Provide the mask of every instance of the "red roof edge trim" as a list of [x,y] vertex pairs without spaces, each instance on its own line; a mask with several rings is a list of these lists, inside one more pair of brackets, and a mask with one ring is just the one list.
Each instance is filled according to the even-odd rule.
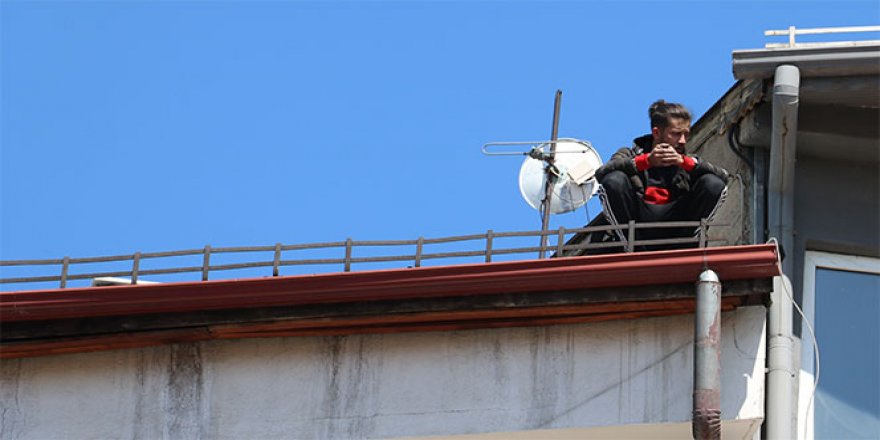
[[767,244],[549,259],[312,275],[162,284],[80,288],[0,293],[0,321],[8,322],[197,311],[313,304],[481,295],[671,284],[694,282],[705,267],[714,270],[722,281],[767,278],[780,274],[776,245]]

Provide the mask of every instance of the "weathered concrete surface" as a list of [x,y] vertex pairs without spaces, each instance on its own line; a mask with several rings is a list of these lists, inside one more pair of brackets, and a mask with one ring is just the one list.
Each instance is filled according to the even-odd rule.
[[[4,440],[70,438],[373,438],[577,428],[616,425],[690,422],[693,354],[693,315],[569,326],[364,336],[283,338],[221,341],[108,352],[0,361],[0,435]],[[755,419],[763,416],[764,307],[744,307],[722,316],[722,417],[726,419]]]

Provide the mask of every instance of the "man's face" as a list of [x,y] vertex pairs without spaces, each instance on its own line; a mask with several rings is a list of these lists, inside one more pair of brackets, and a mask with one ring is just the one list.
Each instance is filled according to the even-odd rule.
[[682,118],[670,118],[667,127],[662,128],[653,126],[652,131],[654,145],[663,143],[671,145],[679,151],[679,153],[684,153],[685,149],[685,145],[690,135],[690,121]]

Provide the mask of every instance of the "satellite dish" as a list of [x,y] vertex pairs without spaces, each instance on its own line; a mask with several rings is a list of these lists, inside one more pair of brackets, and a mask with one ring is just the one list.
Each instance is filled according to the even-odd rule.
[[[549,210],[554,214],[566,213],[577,209],[584,205],[598,190],[598,185],[594,177],[595,172],[602,164],[601,158],[589,142],[575,139],[564,138],[557,140],[553,166],[531,156],[526,158],[520,170],[519,185],[522,196],[531,207],[540,211],[545,194],[548,171],[553,173],[556,177],[553,184]],[[544,143],[535,148],[541,152],[549,154],[550,144]]]

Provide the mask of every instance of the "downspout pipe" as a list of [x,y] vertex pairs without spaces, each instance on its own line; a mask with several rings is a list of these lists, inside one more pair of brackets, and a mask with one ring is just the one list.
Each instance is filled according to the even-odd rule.
[[714,271],[706,269],[700,275],[696,285],[695,335],[694,342],[694,379],[692,435],[698,440],[721,439],[721,419],[720,400],[721,378],[720,341],[721,319],[720,315],[721,303],[721,284],[717,275]]
[[766,433],[769,440],[795,438],[795,418],[793,409],[797,391],[794,361],[794,341],[792,321],[793,308],[789,276],[793,275],[794,233],[794,192],[797,122],[799,101],[800,69],[790,64],[776,67],[772,101],[772,122],[770,164],[768,188],[768,225],[769,235],[777,239],[783,255],[788,254],[787,258],[783,256],[781,277],[775,277],[767,323],[767,361]]

